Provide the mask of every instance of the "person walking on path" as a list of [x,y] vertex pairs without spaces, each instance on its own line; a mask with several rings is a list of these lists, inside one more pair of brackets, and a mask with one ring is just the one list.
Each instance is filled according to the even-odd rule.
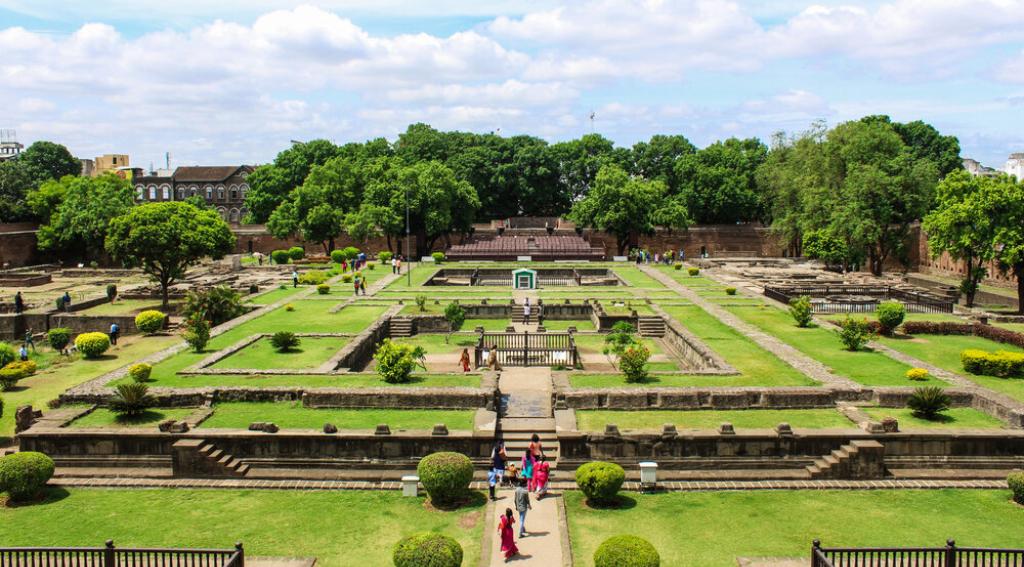
[[471,359],[467,349],[464,349],[461,355],[460,362],[462,366],[464,372],[469,372],[470,370]]
[[367,278],[364,277],[360,278],[360,284],[359,288],[364,296],[366,295],[366,279]]
[[548,489],[548,484],[550,472],[550,466],[543,456],[541,456],[538,463],[535,465],[534,476],[534,485],[538,500],[542,499],[546,494]]
[[353,279],[354,291],[354,295],[358,296],[360,288],[361,280],[361,276],[357,272]]
[[521,461],[522,475],[522,479],[527,491],[531,491],[533,486],[533,480],[535,460],[531,452],[528,449],[524,454]]
[[398,255],[396,262],[396,270],[398,274],[401,274],[402,261],[402,257]]
[[498,361],[498,348],[496,342],[491,348],[487,356],[487,365],[488,369],[495,371],[500,371],[501,367]]
[[496,487],[501,481],[505,471],[507,456],[505,446],[503,441],[499,439],[492,448],[491,457],[491,468],[488,474],[489,495],[492,501],[496,500]]
[[529,325],[529,321],[531,312],[531,307],[529,302],[529,298],[526,298],[523,309],[523,319],[522,323],[525,325]]
[[299,277],[297,270],[293,268],[292,274],[293,288],[296,288],[298,283]]
[[394,274],[396,274],[397,258],[398,257],[392,257],[390,261],[391,266],[393,275]]
[[22,295],[20,291],[15,293],[14,299],[15,313],[18,314],[22,313],[24,310],[24,301]]
[[500,519],[498,529],[501,539],[501,549],[504,553],[506,562],[514,556],[520,553],[514,541],[514,533],[513,526],[515,522],[512,509],[507,507],[505,513]]
[[532,507],[530,501],[529,492],[527,489],[527,481],[522,479],[514,494],[514,502],[520,517],[519,534],[520,538],[525,537],[527,533],[525,529],[525,520],[528,512]]
[[539,302],[537,306],[537,318],[538,326],[543,326],[544,310],[544,306],[542,302]]
[[27,328],[25,334],[24,339],[24,343],[26,347],[31,346],[33,352],[36,352],[36,348],[34,342],[34,337],[31,328]]
[[119,330],[120,332],[119,325],[115,322],[111,324],[109,334],[111,345],[117,345],[117,341],[119,336]]

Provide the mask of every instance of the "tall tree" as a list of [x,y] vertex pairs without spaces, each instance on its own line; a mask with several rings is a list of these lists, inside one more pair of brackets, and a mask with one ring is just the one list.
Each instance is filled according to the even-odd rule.
[[637,142],[632,149],[632,162],[630,172],[650,180],[659,180],[665,183],[670,193],[674,194],[680,191],[680,181],[676,166],[677,162],[684,156],[693,154],[697,151],[696,147],[681,135],[655,135],[647,142]]
[[39,249],[61,251],[87,259],[98,258],[103,249],[104,239],[112,219],[126,213],[134,204],[131,188],[129,182],[113,174],[106,174],[96,178],[66,176],[59,181],[53,181],[43,185],[50,194],[64,194],[46,224],[41,225],[38,235]]
[[996,227],[995,239],[996,259],[1003,270],[1015,276],[1017,284],[1018,300],[1018,313],[1024,314],[1024,182],[1006,175],[997,193],[993,198],[996,205],[994,223]]
[[570,197],[570,201],[574,202],[582,197],[587,193],[594,182],[600,169],[605,165],[617,164],[621,167],[625,164],[615,162],[618,156],[615,152],[613,143],[599,134],[586,134],[579,139],[558,143],[550,146],[550,151],[556,162],[560,177],[563,192]]
[[633,234],[653,234],[657,227],[680,229],[688,227],[689,218],[685,207],[676,199],[671,198],[664,183],[660,181],[650,181],[630,176],[626,171],[616,165],[606,165],[600,169],[587,195],[575,204],[569,216],[576,223],[612,234],[616,237],[618,254],[623,254]]
[[889,116],[881,115],[864,116],[860,121],[869,123],[876,122],[890,124],[895,132],[900,136],[912,156],[917,159],[926,159],[932,161],[935,165],[941,178],[958,169],[962,169],[959,140],[954,136],[947,136],[943,135],[931,125],[919,120],[906,123],[892,122]]
[[271,213],[283,202],[287,199],[291,192],[302,184],[312,168],[340,155],[342,150],[330,141],[324,140],[314,140],[306,143],[295,143],[289,148],[279,153],[272,164],[268,164],[258,167],[248,178],[250,189],[246,196],[246,206],[248,210],[248,223],[266,223]]
[[186,202],[160,202],[140,205],[111,220],[109,231],[105,240],[106,249],[114,259],[121,262],[127,267],[140,267],[161,285],[162,306],[168,308],[168,290],[171,284],[183,278],[188,267],[207,257],[220,258],[234,249],[235,238],[229,227],[214,210],[200,209]]
[[764,205],[757,189],[755,173],[758,167],[766,160],[768,149],[756,138],[742,140],[731,138],[722,142],[717,142],[695,153],[681,155],[675,166],[675,174],[679,184],[679,192],[690,213],[696,222],[710,224],[743,222],[759,220],[763,217]]
[[26,165],[20,160],[9,160],[0,163],[0,223],[18,222],[31,219],[33,215],[31,210],[27,203],[26,198],[29,191],[33,186],[32,177]]
[[17,157],[28,169],[31,176],[37,186],[45,181],[53,179],[58,180],[68,175],[75,176],[81,174],[81,162],[71,154],[65,146],[47,141],[36,141]]

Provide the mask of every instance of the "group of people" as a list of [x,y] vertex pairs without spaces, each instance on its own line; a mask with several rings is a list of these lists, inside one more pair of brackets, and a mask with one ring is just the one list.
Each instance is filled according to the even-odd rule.
[[393,274],[400,274],[403,260],[401,255],[394,255],[390,261]]
[[[535,307],[530,304],[530,299],[526,297],[523,308],[523,314],[522,325],[529,325],[531,316]],[[536,306],[536,313],[538,325],[543,325],[543,304],[538,303]]]
[[[514,487],[513,506],[518,514],[519,538],[527,537],[526,520],[528,511],[532,509],[530,494],[535,493],[538,501],[547,494],[550,472],[550,466],[546,460],[539,436],[534,434],[528,447],[522,458],[518,469],[509,459],[503,441],[497,441],[491,452],[491,469],[488,475],[489,493],[491,500],[497,500],[496,490],[499,483]],[[501,549],[507,561],[520,552],[515,541],[515,530],[514,526],[517,522],[513,508],[509,507],[499,519],[498,530],[501,540]]]
[[685,251],[681,249],[677,251],[671,249],[663,253],[652,253],[648,250],[644,249],[635,249],[630,252],[636,264],[661,264],[670,265],[677,261],[685,261]]

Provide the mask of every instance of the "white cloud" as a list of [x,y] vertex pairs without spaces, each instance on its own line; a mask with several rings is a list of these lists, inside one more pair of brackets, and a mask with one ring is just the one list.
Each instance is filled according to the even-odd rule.
[[1008,83],[1024,83],[1024,49],[1020,53],[1002,63],[997,69],[996,76],[998,80]]

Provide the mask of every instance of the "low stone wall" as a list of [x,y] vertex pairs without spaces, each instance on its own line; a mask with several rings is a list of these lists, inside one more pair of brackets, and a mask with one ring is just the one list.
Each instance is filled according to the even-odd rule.
[[737,370],[729,364],[719,355],[696,336],[657,306],[655,310],[665,322],[666,332],[662,340],[669,344],[686,363],[688,368],[706,371],[712,370],[722,374],[740,374]]
[[47,284],[52,282],[52,274],[23,273],[16,274],[8,274],[0,275],[0,286],[5,287],[33,287]]
[[343,389],[319,389],[306,391],[302,396],[302,406],[313,408],[381,408],[404,409],[473,409],[486,407],[493,394],[493,389],[457,388],[399,388],[383,387],[377,388]]
[[[871,391],[864,391],[818,388],[644,388],[600,389],[559,389],[561,380],[555,380],[556,390],[553,394],[555,405],[571,409],[606,409],[629,410],[684,409],[802,409],[834,407],[838,401],[872,401]],[[563,384],[568,383],[565,377]]]

